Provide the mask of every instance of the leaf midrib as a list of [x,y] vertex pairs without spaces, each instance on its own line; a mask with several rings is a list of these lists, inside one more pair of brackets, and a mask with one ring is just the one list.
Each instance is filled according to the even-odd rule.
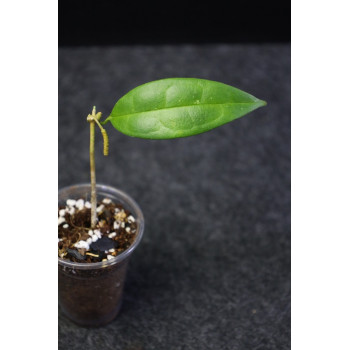
[[169,110],[183,108],[190,107],[194,107],[213,106],[218,105],[222,106],[229,105],[241,105],[252,104],[256,104],[263,101],[257,100],[259,101],[251,102],[229,103],[212,103],[187,105],[170,107],[156,109],[152,109],[150,110],[137,112],[126,114],[119,115],[115,116],[110,115],[107,119],[107,120],[116,118],[121,117],[125,117],[133,115],[142,113],[146,113],[158,111]]

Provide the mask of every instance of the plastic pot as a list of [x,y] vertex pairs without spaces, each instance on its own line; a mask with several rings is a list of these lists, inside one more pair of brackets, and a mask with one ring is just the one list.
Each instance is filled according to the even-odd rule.
[[[97,201],[101,200],[105,198],[110,198],[114,203],[122,205],[126,210],[130,211],[135,218],[137,223],[137,229],[135,239],[129,248],[112,259],[107,261],[95,263],[82,263],[72,262],[64,259],[58,258],[58,288],[59,304],[64,314],[70,319],[79,325],[86,326],[102,326],[112,321],[117,315],[121,307],[123,290],[128,265],[131,255],[140,242],[144,231],[144,218],[141,210],[137,204],[129,195],[115,188],[103,185],[97,185]],[[82,198],[86,200],[90,200],[91,189],[90,184],[79,184],[61,189],[58,193],[58,205],[65,205],[67,199],[77,199]]]

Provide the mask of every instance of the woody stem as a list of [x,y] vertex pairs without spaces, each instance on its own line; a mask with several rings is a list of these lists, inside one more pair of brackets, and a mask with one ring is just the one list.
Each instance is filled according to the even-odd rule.
[[[96,211],[97,205],[96,182],[95,159],[95,121],[92,117],[90,121],[89,119],[90,127],[90,165],[91,187],[91,228],[94,229],[96,225],[97,219],[97,215]],[[95,116],[96,112],[95,106],[92,113],[92,116]]]

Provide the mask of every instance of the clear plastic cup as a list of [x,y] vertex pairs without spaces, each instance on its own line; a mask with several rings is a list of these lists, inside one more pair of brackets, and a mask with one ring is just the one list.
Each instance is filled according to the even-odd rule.
[[[144,218],[141,210],[134,200],[125,193],[112,187],[101,185],[97,185],[97,201],[101,200],[105,198],[110,198],[115,204],[120,204],[134,216],[137,224],[137,230],[135,239],[129,248],[111,260],[95,263],[78,263],[58,258],[58,288],[59,304],[63,313],[70,319],[81,326],[95,327],[104,325],[112,321],[117,315],[120,309],[122,301],[122,296],[128,263],[131,255],[140,242],[144,231]],[[82,198],[86,200],[90,200],[91,189],[90,184],[80,184],[61,189],[58,193],[58,205],[65,205],[67,199],[77,199]]]

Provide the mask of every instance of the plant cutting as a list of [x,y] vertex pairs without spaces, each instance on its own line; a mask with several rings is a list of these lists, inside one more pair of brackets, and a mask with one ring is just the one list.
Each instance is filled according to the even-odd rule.
[[104,155],[108,154],[109,144],[105,125],[111,123],[116,130],[128,136],[149,139],[169,139],[192,136],[208,131],[241,117],[267,103],[245,92],[228,85],[208,80],[189,78],[173,78],[155,81],[137,87],[126,94],[116,103],[109,116],[102,122],[102,114],[94,108],[87,118],[90,128],[90,168],[91,184],[71,186],[59,191],[58,225],[59,271],[59,302],[64,313],[71,319],[80,325],[95,326],[106,324],[114,319],[120,308],[127,265],[131,254],[140,242],[144,229],[144,221],[142,213],[135,201],[122,191],[96,183],[95,162],[95,136],[96,126],[100,129],[104,142]]

